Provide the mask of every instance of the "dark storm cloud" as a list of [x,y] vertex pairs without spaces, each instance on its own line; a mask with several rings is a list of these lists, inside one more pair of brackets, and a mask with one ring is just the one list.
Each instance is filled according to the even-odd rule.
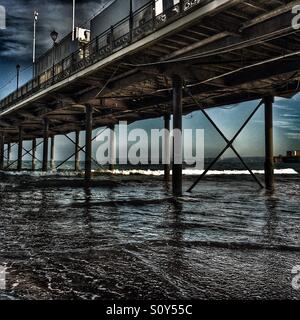
[[[33,14],[34,10],[39,10],[39,19],[37,29],[37,55],[43,53],[52,44],[49,35],[52,29],[56,29],[62,37],[71,31],[72,21],[72,0],[25,0],[0,0],[0,4],[6,8],[7,16],[7,30],[0,30],[0,58],[19,61],[25,60],[28,61],[31,60],[33,28]],[[89,1],[77,0],[76,17],[76,25],[80,25],[84,23],[104,6],[108,0],[97,0]]]

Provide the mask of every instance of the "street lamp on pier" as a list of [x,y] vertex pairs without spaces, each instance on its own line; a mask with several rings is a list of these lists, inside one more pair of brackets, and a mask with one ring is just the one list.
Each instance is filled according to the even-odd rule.
[[53,62],[52,60],[53,64],[52,76],[52,80],[54,83],[55,69],[55,52],[56,42],[58,37],[58,33],[54,30],[50,33],[51,38],[53,41],[53,48],[52,52]]

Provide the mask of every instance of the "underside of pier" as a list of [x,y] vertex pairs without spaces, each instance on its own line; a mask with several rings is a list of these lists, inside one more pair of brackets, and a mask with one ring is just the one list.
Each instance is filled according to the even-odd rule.
[[266,0],[221,0],[219,1],[200,1],[188,12],[169,10],[166,14],[166,22],[150,32],[146,32],[138,39],[123,46],[111,50],[110,54],[98,61],[91,63],[91,54],[83,60],[80,68],[72,73],[54,76],[52,83],[26,94],[15,102],[8,101],[1,103],[0,118],[0,129],[5,137],[5,143],[19,141],[21,127],[23,140],[28,140],[45,137],[45,120],[47,124],[47,135],[51,136],[87,130],[87,118],[92,112],[92,120],[88,124],[92,128],[115,125],[120,121],[134,122],[143,119],[155,118],[173,114],[174,110],[174,77],[180,76],[183,85],[179,105],[184,115],[196,110],[221,106],[258,99],[268,99],[277,96],[289,98],[299,92],[300,68],[300,33],[294,29],[291,22],[294,16],[292,10],[298,1]]

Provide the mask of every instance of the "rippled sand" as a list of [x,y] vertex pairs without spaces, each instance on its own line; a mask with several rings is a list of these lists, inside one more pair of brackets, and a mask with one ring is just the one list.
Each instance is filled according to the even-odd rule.
[[[75,178],[51,177],[45,182],[46,178],[18,176],[1,177],[0,220],[0,265],[7,266],[7,277],[6,290],[0,290],[0,299],[128,299],[132,298],[149,299],[169,298],[222,299],[271,299],[300,299],[300,292],[292,289],[292,267],[300,263],[300,175],[277,176],[277,191],[271,194],[257,188],[249,176],[209,176],[191,193],[177,200],[171,197],[167,187],[160,177],[99,177],[91,188],[86,188]],[[185,177],[185,190],[193,182],[193,177]]]

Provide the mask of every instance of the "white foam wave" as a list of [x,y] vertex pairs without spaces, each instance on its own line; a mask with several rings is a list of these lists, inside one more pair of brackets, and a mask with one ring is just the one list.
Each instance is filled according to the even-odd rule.
[[[116,175],[136,175],[157,176],[163,176],[165,171],[159,170],[114,170],[112,173]],[[207,173],[207,175],[250,175],[249,171],[243,170],[212,170]],[[296,170],[292,169],[277,169],[273,172],[277,175],[297,175],[299,174]],[[200,175],[205,172],[202,170],[190,169],[186,169],[182,171],[185,176],[191,176]],[[256,174],[264,174],[264,170],[254,170],[253,172]],[[110,171],[105,171],[108,172]],[[171,173],[172,175],[172,170]]]
[[13,171],[1,171],[1,173],[3,173],[7,175],[16,176],[28,176],[37,177],[56,176],[62,176],[62,177],[66,176],[75,177],[73,176],[78,176],[78,172],[72,171],[58,171],[60,172],[54,171],[45,172],[37,171],[34,172],[30,171],[19,171],[21,172]]
[[[129,170],[121,170],[117,169],[112,171],[108,170],[93,170],[93,174],[110,174],[128,176],[133,175],[156,176],[164,176],[164,170],[139,170],[135,169]],[[38,171],[34,172],[24,171],[18,172],[15,171],[11,172],[2,172],[8,175],[12,175],[17,176],[25,175],[38,177],[49,176],[69,176],[71,177],[78,176],[79,173],[74,171],[63,171],[55,172],[57,171],[47,172],[42,172]],[[250,175],[249,171],[243,170],[212,170],[207,173],[207,175]],[[277,169],[273,171],[277,175],[297,175],[299,174],[295,169],[289,168],[291,169]],[[188,176],[197,176],[202,174],[205,170],[188,169],[183,170],[183,175]],[[264,170],[253,170],[253,174],[264,175]]]

